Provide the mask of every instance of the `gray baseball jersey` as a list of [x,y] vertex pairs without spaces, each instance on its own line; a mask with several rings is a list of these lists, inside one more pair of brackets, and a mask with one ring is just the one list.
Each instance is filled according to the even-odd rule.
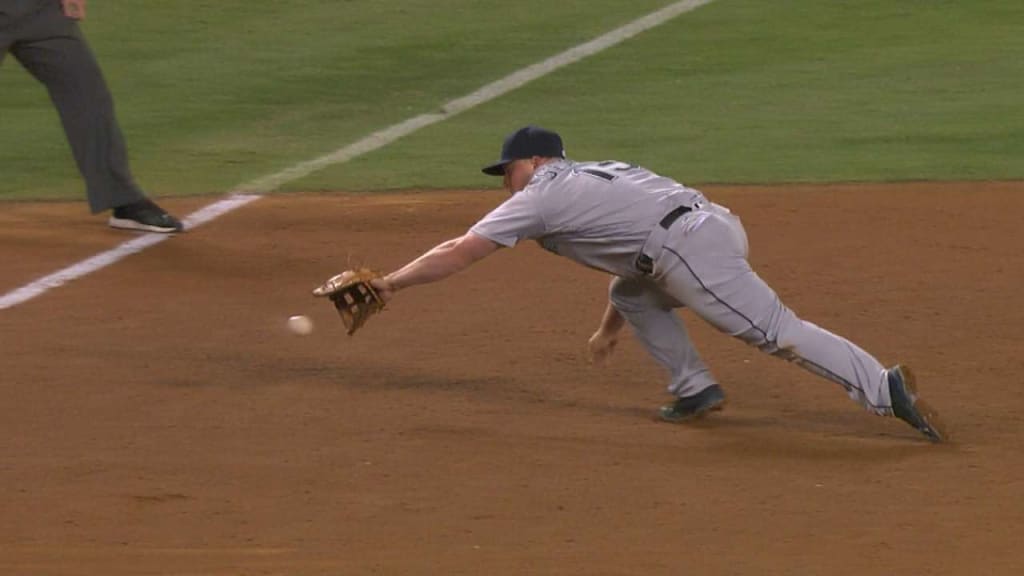
[[669,391],[679,397],[691,396],[717,383],[696,351],[675,308],[686,306],[723,332],[739,338],[765,352],[787,360],[842,386],[854,400],[877,414],[891,414],[891,404],[883,364],[853,343],[796,316],[749,266],[747,236],[739,219],[724,207],[710,202],[701,192],[643,168],[617,161],[589,162],[555,160],[538,168],[528,185],[477,222],[469,231],[508,248],[525,239],[536,239],[544,249],[614,275],[609,291],[610,301],[634,329],[647,351],[670,371]]
[[509,248],[524,239],[536,239],[545,249],[588,266],[626,277],[638,275],[634,261],[652,230],[665,215],[679,206],[692,206],[707,201],[700,192],[640,167],[616,161],[592,162],[574,162],[563,160],[543,165],[536,172],[527,187],[494,210],[474,226],[470,231]]

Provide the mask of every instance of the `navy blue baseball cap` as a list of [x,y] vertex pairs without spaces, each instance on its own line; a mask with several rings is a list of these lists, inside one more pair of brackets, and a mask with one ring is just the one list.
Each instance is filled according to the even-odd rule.
[[504,175],[506,165],[514,160],[532,158],[533,156],[566,158],[561,137],[557,133],[535,126],[530,125],[522,128],[506,137],[502,147],[501,159],[497,162],[483,168],[482,172],[489,175],[498,176]]

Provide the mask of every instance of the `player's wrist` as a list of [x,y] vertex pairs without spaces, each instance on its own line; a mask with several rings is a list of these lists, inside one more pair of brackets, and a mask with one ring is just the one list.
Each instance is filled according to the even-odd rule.
[[392,293],[396,292],[402,288],[396,281],[395,277],[395,273],[390,273],[379,279],[383,285],[384,289]]

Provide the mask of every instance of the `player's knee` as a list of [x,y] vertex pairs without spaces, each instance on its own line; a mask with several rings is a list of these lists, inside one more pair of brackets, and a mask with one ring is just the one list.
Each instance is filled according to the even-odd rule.
[[615,277],[610,282],[608,291],[610,300],[614,304],[629,300],[631,295],[635,293],[629,282],[620,277]]
[[623,312],[634,311],[639,309],[648,307],[651,299],[649,293],[640,282],[626,279],[619,277],[615,277],[611,282],[609,286],[609,300],[616,309]]
[[789,349],[791,346],[780,334],[774,333],[767,329],[757,326],[752,326],[739,333],[734,335],[747,344],[767,354],[777,355],[783,350]]

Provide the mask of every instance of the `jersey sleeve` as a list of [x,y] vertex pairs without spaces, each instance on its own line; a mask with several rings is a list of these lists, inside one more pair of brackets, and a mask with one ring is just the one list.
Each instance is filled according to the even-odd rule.
[[537,199],[525,190],[515,194],[505,202],[497,207],[470,228],[470,232],[488,239],[505,247],[513,247],[521,240],[538,238],[544,234],[546,230],[545,224],[539,209]]

